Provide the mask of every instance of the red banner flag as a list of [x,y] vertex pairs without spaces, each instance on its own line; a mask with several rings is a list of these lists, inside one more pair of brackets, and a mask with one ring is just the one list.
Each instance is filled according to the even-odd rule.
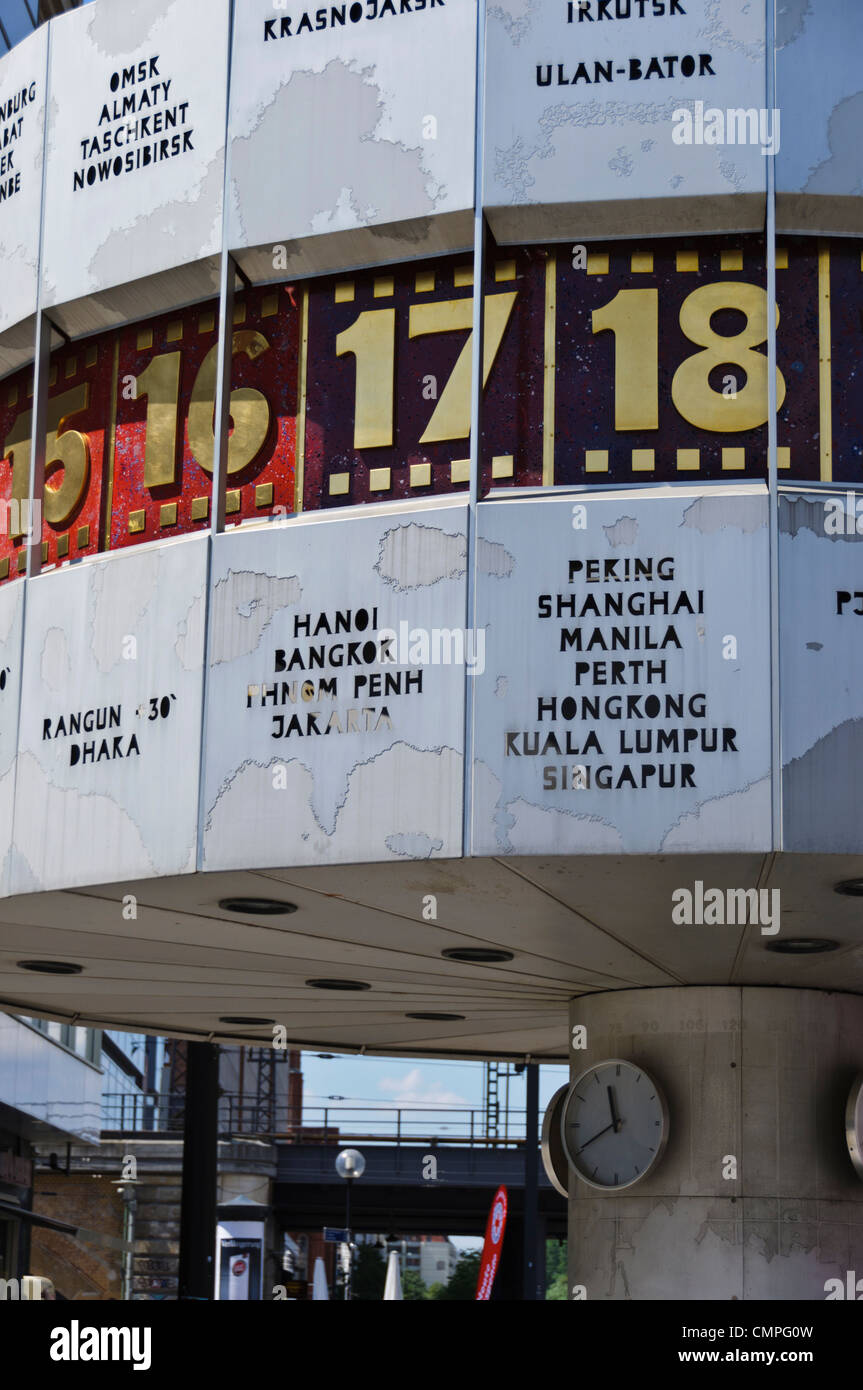
[[496,1192],[488,1219],[479,1273],[475,1301],[489,1301],[501,1254],[508,1206],[507,1191],[505,1186],[501,1186]]

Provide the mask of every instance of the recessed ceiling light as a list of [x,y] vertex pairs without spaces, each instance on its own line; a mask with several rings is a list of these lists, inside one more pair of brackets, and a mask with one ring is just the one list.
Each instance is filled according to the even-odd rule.
[[233,1025],[246,1026],[264,1026],[273,1025],[275,1020],[268,1018],[237,1016],[222,1016],[219,1020],[220,1023]]
[[68,962],[37,960],[26,960],[17,962],[18,968],[36,973],[55,975],[75,975],[83,972],[83,967],[79,964]]
[[834,885],[834,892],[841,895],[856,897],[863,897],[863,878],[854,878],[842,881]]
[[404,1016],[410,1019],[432,1021],[463,1021],[465,1016],[456,1013],[434,1012],[409,1012]]
[[366,991],[371,989],[371,984],[355,980],[319,978],[306,980],[306,985],[315,989],[338,991]]
[[816,954],[834,951],[840,948],[837,941],[825,938],[817,938],[797,937],[767,943],[766,949],[774,953],[795,955]]
[[266,898],[250,897],[230,897],[219,900],[219,906],[222,910],[243,915],[287,915],[298,911],[297,905],[289,902]]
[[470,963],[501,963],[508,962],[514,959],[514,953],[503,949],[479,947],[467,947],[463,948],[452,948],[443,950],[441,954],[446,959]]

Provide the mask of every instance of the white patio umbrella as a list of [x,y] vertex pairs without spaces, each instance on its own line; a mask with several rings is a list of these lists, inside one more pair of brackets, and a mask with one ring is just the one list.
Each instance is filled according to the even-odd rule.
[[391,1250],[389,1256],[383,1297],[383,1301],[402,1301],[403,1297],[400,1273],[399,1253],[395,1250]]
[[312,1301],[329,1300],[329,1293],[325,1267],[323,1258],[319,1256],[315,1261],[313,1277]]

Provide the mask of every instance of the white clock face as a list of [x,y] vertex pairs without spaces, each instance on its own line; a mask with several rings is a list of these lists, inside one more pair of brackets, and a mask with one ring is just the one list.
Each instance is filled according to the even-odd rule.
[[570,1164],[585,1184],[605,1190],[623,1189],[640,1180],[657,1162],[665,1145],[668,1130],[667,1109],[660,1088],[644,1069],[622,1059],[612,1059],[588,1068],[571,1085],[561,1118],[563,1145]]

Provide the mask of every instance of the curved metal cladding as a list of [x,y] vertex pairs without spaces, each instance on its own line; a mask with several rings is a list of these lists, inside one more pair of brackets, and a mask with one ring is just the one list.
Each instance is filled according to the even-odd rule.
[[[377,0],[277,10],[261,0],[155,0],[102,0],[57,19],[0,62],[0,770],[4,895],[217,870],[477,857],[860,851],[856,762],[863,714],[855,629],[863,605],[857,573],[863,222],[851,34],[863,37],[859,6],[828,0],[784,8],[774,47],[763,0],[597,0],[539,5],[510,0],[488,7],[483,90],[476,92],[477,8],[468,0]],[[225,453],[226,532],[211,531],[220,351],[229,359],[230,433]],[[471,492],[471,370],[474,300],[483,296],[482,426]],[[45,409],[45,494],[30,496],[35,404]],[[479,171],[489,232],[481,277],[472,257],[475,177]],[[771,166],[776,188],[775,324],[764,227]],[[768,344],[776,339],[775,474],[768,425]],[[42,538],[42,572],[24,582],[28,531]],[[776,758],[771,694],[779,688],[785,773]],[[40,376],[32,365],[39,318],[52,340]],[[237,282],[225,331],[220,271]],[[771,511],[778,514],[779,579],[771,570]],[[777,108],[767,110],[768,68],[776,59]],[[780,644],[771,637],[770,600],[779,592]]]

